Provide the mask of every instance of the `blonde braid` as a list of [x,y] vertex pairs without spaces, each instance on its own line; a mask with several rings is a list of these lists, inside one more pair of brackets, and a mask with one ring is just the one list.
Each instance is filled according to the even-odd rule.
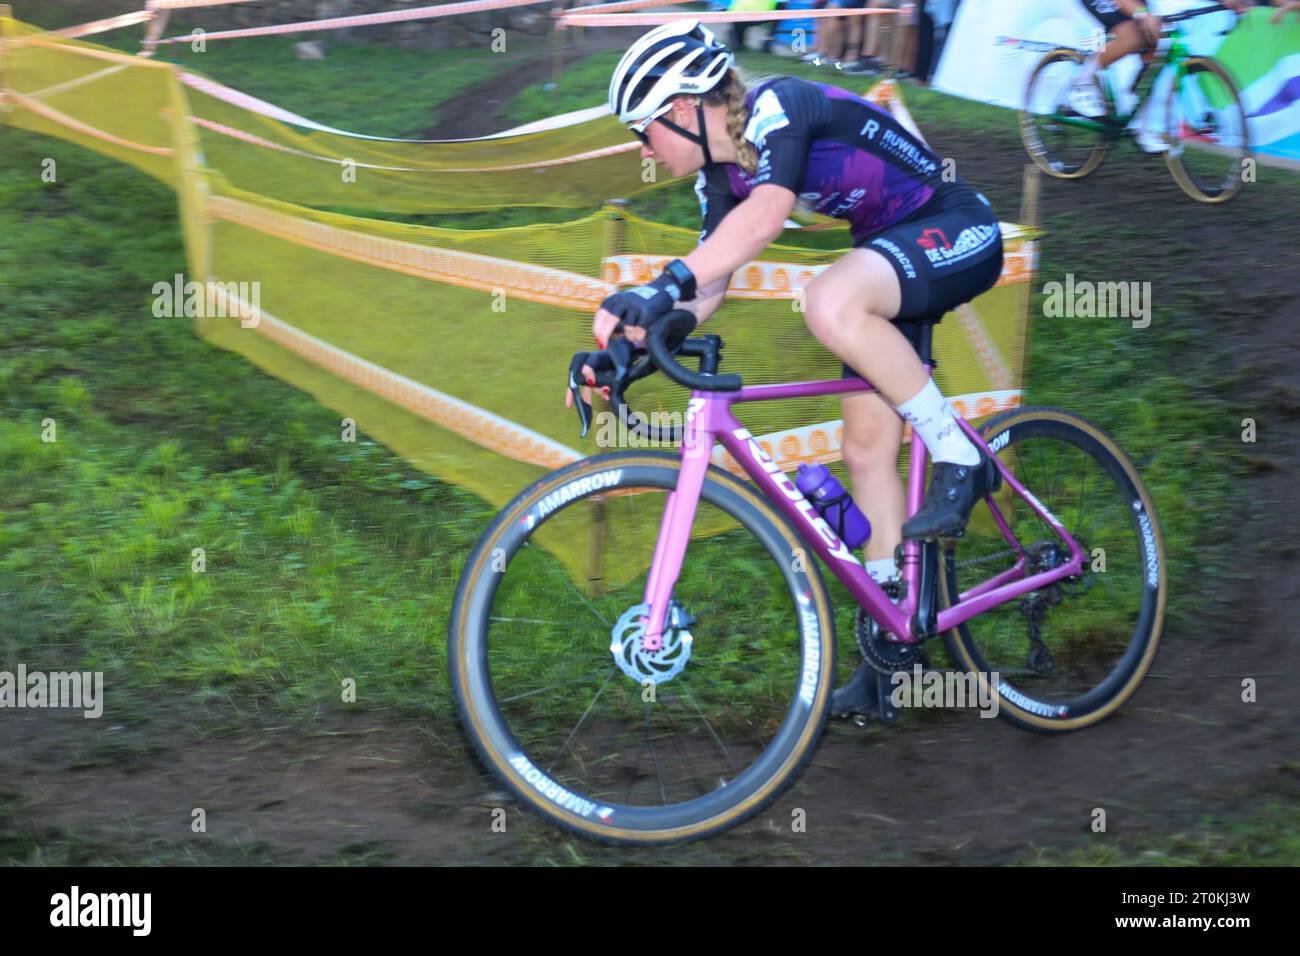
[[752,144],[744,138],[744,131],[748,123],[751,111],[744,102],[749,88],[745,79],[738,69],[731,68],[715,88],[704,95],[703,100],[707,105],[725,105],[727,110],[727,134],[735,149],[738,165],[752,176],[756,172],[758,161],[757,152]]

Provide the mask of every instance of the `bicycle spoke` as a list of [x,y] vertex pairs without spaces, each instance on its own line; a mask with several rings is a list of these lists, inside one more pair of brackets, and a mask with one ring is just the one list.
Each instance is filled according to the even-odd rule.
[[[978,649],[973,661],[978,669],[999,672],[1008,684],[1046,704],[1099,706],[1094,692],[1118,673],[1133,642],[1150,635],[1134,629],[1150,596],[1143,584],[1147,552],[1130,513],[1133,498],[1108,464],[1108,451],[1068,440],[1077,427],[1047,420],[1032,426],[1013,426],[1009,447],[1028,488],[1083,547],[1105,551],[1107,564],[1096,567],[1086,558],[1079,574],[996,607],[956,629],[962,645]],[[954,542],[950,560],[957,595],[971,591],[1011,558],[1007,549],[986,538]],[[1031,508],[1007,508],[1005,514],[1012,531],[1036,560],[1062,561],[1056,531]]]
[[612,678],[616,675],[612,669],[609,674],[601,684],[596,693],[564,741],[556,755],[547,767],[548,774],[552,772],[556,761],[568,747],[583,723],[589,715]]
[[695,709],[705,727],[723,755],[734,776],[737,771],[735,763],[732,758],[730,753],[717,734],[689,690],[684,688],[682,692]]
[[[679,735],[674,734],[672,740],[675,748],[680,755],[682,762],[687,766],[687,774],[699,796],[706,795],[710,790],[700,785],[701,775],[696,772],[688,750]],[[678,722],[671,716],[670,709],[665,705],[661,710],[661,715],[665,717],[676,727]]]
[[[489,596],[486,608],[453,618],[481,631],[477,647],[452,645],[461,656],[452,673],[468,716],[467,729],[497,750],[517,746],[495,770],[518,791],[540,790],[546,799],[531,799],[532,809],[581,829],[593,822],[588,800],[621,815],[612,836],[680,827],[681,807],[691,805],[695,824],[731,818],[756,787],[787,780],[796,765],[790,758],[812,746],[812,735],[782,735],[788,721],[814,722],[819,716],[792,707],[801,690],[800,595],[812,589],[825,606],[820,581],[800,571],[797,583],[783,572],[783,552],[796,543],[762,511],[746,505],[754,491],[739,482],[720,492],[711,478],[696,508],[694,533],[671,593],[675,608],[692,617],[695,643],[684,643],[684,632],[668,627],[661,653],[647,653],[632,610],[642,603],[662,523],[664,503],[678,480],[676,462],[659,465],[629,453],[623,474],[671,473],[670,485],[622,486],[597,502],[592,494],[564,501],[538,525],[512,519],[507,532],[492,531],[515,555],[504,570],[475,569],[480,586],[493,573],[492,588],[469,585],[457,593]],[[629,626],[613,661],[608,649],[617,622],[627,617]],[[572,470],[548,490],[575,486]],[[721,793],[721,788],[743,776],[747,782]],[[481,691],[484,674],[491,693]]]
[[[508,703],[542,694],[559,688],[589,681],[592,675],[598,674],[599,670],[591,672],[591,675],[571,680],[564,681],[541,688],[505,697],[499,699],[500,703]],[[613,676],[615,672],[611,672],[606,681]]]
[[521,623],[540,624],[561,627],[569,627],[569,623],[565,622],[537,619],[494,616],[489,618],[490,621],[501,623]]
[[612,631],[613,627],[613,622],[606,617],[575,587],[566,574],[565,579],[566,586],[578,598],[607,629]]

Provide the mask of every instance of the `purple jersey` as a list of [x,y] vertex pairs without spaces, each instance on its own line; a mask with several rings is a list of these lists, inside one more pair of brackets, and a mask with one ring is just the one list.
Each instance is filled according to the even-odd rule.
[[939,189],[968,189],[955,175],[946,183],[940,159],[884,110],[840,88],[791,77],[779,77],[756,86],[746,97],[752,111],[744,135],[759,152],[757,172],[751,176],[735,164],[713,164],[700,170],[695,188],[703,211],[702,242],[726,214],[758,185],[772,183],[794,191],[804,207],[824,215],[848,221],[855,244],[907,218],[931,199]]

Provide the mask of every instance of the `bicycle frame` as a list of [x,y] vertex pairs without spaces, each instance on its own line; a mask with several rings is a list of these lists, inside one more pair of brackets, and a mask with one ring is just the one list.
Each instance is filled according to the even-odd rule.
[[[1101,119],[1053,114],[1055,120],[1059,123],[1088,129],[1099,130],[1112,139],[1121,137],[1129,124],[1141,111],[1155,86],[1155,82],[1166,68],[1174,69],[1173,83],[1179,83],[1187,73],[1186,60],[1189,54],[1182,33],[1176,29],[1170,33],[1171,43],[1169,48],[1143,64],[1128,91],[1137,95],[1138,99],[1130,112]],[[1100,76],[1104,93],[1110,103],[1118,106],[1118,95],[1107,72],[1103,72]],[[1148,77],[1153,77],[1152,85],[1143,93],[1137,94],[1137,90]]]
[[[682,464],[675,490],[668,495],[644,596],[649,609],[641,646],[650,651],[659,650],[672,592],[682,567],[697,506],[716,440],[727,450],[753,480],[762,494],[786,515],[802,539],[819,556],[873,619],[902,643],[919,643],[923,638],[915,633],[912,624],[918,606],[921,542],[904,541],[902,576],[907,585],[905,596],[897,607],[792,481],[766,453],[732,411],[732,404],[877,390],[866,379],[856,378],[742,387],[738,392],[694,391],[690,400],[682,445]],[[1014,566],[960,595],[957,604],[938,613],[937,630],[942,632],[1007,601],[1082,572],[1084,557],[1081,547],[1054,516],[994,457],[1004,480],[1068,545],[1071,559],[1059,567],[1026,576],[1027,553],[1010,528],[996,502],[991,497],[984,500],[1007,543],[1019,556]],[[915,514],[922,503],[928,453],[919,435],[913,433],[906,503],[907,515]],[[980,449],[993,456],[986,443],[966,421],[958,419],[961,428]]]
[[[1162,53],[1155,53],[1151,59],[1143,63],[1128,90],[1138,98],[1131,111],[1122,115],[1117,112],[1112,121],[1116,135],[1123,131],[1140,112],[1154,91],[1160,75],[1167,67],[1173,70],[1172,83],[1180,83],[1187,74],[1186,61],[1190,56],[1182,30],[1175,26],[1168,36],[1171,45]],[[1108,72],[1103,72],[1101,76],[1105,93],[1110,102],[1118,107],[1118,96]],[[1137,92],[1142,82],[1150,77],[1150,85],[1142,94]]]

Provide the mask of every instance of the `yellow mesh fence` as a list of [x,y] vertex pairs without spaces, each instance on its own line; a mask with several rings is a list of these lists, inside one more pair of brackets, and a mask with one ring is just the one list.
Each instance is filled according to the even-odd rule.
[[426,213],[476,210],[520,206],[589,207],[608,197],[627,195],[655,187],[655,182],[643,182],[637,145],[611,115],[542,131],[475,140],[431,142],[375,139],[295,125],[228,102],[226,88],[197,78],[188,80],[187,91],[207,164],[222,171],[232,184],[276,198],[318,207],[343,207],[393,213]]
[[[557,171],[453,174],[451,168],[486,168],[593,147],[609,138],[598,123],[502,139],[449,144],[368,143],[368,158],[395,165],[423,162],[419,173],[361,173],[354,185],[339,180],[337,168],[191,124],[192,115],[271,139],[287,148],[348,159],[334,134],[299,129],[194,90],[174,67],[62,40],[3,19],[5,122],[68,140],[136,165],[177,188],[192,280],[203,284],[198,333],[315,396],[317,400],[426,471],[467,488],[499,507],[542,473],[597,451],[596,435],[578,439],[576,415],[562,403],[571,352],[591,348],[590,317],[603,297],[618,285],[649,280],[665,262],[696,247],[697,232],[658,224],[611,206],[575,221],[499,229],[455,230],[340,214],[315,207],[443,209],[522,203],[538,197],[592,207],[640,182],[639,168],[614,172],[623,154],[566,164]],[[727,303],[707,326],[727,339],[724,371],[740,373],[751,384],[839,376],[840,363],[808,334],[799,306],[798,291],[851,246],[845,228],[840,249],[800,249],[793,230],[735,275]],[[1006,263],[1000,285],[935,328],[938,384],[960,412],[973,419],[1018,404],[1023,366],[1024,316],[1036,249],[1032,232],[1005,225]],[[651,534],[658,518],[625,497],[608,501],[602,526],[574,527],[575,518],[548,522],[547,542],[579,581],[612,586],[641,570],[626,561],[627,547]],[[840,474],[840,398],[824,397],[741,406],[737,414],[787,471],[801,462],[827,462]],[[631,398],[642,413],[682,412],[688,395],[659,375],[635,385]],[[736,470],[719,448],[716,463]],[[347,191],[373,175],[367,190]]]
[[0,62],[0,75],[5,91],[5,122],[15,126],[78,143],[132,165],[172,185],[176,185],[175,125],[171,123],[173,68],[90,44],[55,36],[9,18],[0,18],[5,43]]

